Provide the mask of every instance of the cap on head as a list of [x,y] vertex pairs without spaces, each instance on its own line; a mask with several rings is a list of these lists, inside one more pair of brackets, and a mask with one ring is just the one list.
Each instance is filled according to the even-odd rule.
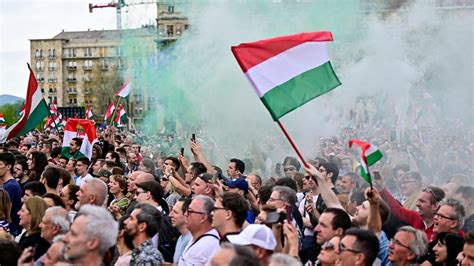
[[231,243],[239,245],[254,245],[267,250],[273,251],[275,248],[277,243],[274,235],[271,229],[264,225],[256,224],[249,224],[239,235],[229,235],[228,238]]

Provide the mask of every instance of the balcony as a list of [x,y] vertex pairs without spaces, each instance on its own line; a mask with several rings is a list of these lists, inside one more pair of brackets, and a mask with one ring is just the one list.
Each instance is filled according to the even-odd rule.
[[56,59],[56,55],[49,55],[48,58],[50,60],[55,60]]
[[48,67],[48,71],[55,71],[58,69],[55,67]]
[[77,103],[67,103],[67,106],[70,107],[76,107],[77,105]]
[[57,93],[57,91],[49,91],[49,94],[52,95],[56,95]]
[[77,68],[77,66],[70,66],[72,65],[68,66],[68,70],[76,70]]
[[77,79],[75,78],[67,78],[67,82],[69,82],[73,83],[77,82]]
[[77,90],[73,89],[69,89],[67,92],[69,93],[67,94],[73,95],[77,95]]
[[42,78],[37,78],[37,82],[40,83],[44,83],[44,78],[40,77]]
[[64,54],[64,58],[72,58],[76,57],[76,54]]
[[84,65],[83,68],[85,71],[91,71],[92,70],[92,66],[88,66]]
[[48,82],[52,83],[56,83],[57,81],[57,79],[55,78],[48,78]]
[[43,55],[39,54],[41,55],[36,54],[35,57],[35,59],[43,59]]

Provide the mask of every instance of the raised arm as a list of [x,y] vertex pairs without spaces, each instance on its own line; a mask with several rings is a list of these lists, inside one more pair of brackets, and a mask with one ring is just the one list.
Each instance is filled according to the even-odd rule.
[[339,201],[339,200],[334,192],[331,188],[331,181],[324,178],[320,172],[312,165],[308,164],[308,167],[305,167],[306,172],[312,176],[314,178],[316,178],[317,183],[319,187],[321,196],[325,203],[328,208],[337,208],[345,210]]

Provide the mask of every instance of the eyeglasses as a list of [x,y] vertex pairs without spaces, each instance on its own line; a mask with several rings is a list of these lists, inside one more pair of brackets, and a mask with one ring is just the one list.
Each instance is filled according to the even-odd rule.
[[287,167],[283,169],[285,172],[290,171],[294,171],[297,169],[294,167]]
[[310,176],[305,176],[305,179],[308,180],[312,179],[312,177]]
[[408,249],[411,250],[410,247],[404,244],[403,244],[398,240],[394,238],[390,241],[390,242],[396,245],[399,245],[400,246]]
[[422,192],[426,192],[430,193],[435,201],[438,202],[442,200],[442,198],[439,198],[431,188],[427,187],[423,189]]
[[195,211],[189,209],[188,208],[184,214],[186,216],[190,216],[188,215],[194,213],[196,214],[207,215],[207,213]]
[[268,202],[281,201],[286,201],[283,199],[281,199],[269,198]]
[[435,213],[434,215],[435,217],[437,216],[445,219],[454,220],[458,220],[455,218],[449,217],[439,213]]
[[138,196],[143,193],[146,193],[148,191],[136,191],[135,194],[135,196]]
[[335,245],[331,242],[330,241],[326,241],[321,247],[322,250],[333,250],[335,249]]
[[343,251],[347,251],[355,253],[361,253],[361,251],[356,250],[348,248],[342,243],[339,243],[339,250],[341,254]]
[[229,210],[227,208],[223,207],[214,207],[210,210],[214,212],[218,210]]

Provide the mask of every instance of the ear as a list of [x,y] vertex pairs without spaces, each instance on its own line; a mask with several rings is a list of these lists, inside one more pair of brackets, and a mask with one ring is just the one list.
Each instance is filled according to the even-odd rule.
[[86,242],[86,248],[89,250],[94,250],[99,248],[100,244],[100,240],[97,236],[93,236],[89,239],[90,240]]
[[53,227],[53,231],[54,235],[58,235],[60,231],[60,226],[56,225]]
[[89,195],[89,203],[93,204],[96,200],[97,199],[96,195]]
[[336,235],[341,236],[345,235],[344,234],[344,232],[343,228],[338,228],[335,230],[336,234]]
[[410,261],[412,261],[416,258],[416,254],[412,252],[409,252],[411,253],[407,256],[406,261],[412,262]]
[[358,253],[356,256],[355,261],[355,265],[365,265],[365,255],[362,253]]
[[147,228],[147,224],[144,222],[140,223],[138,225],[138,231],[141,232],[145,232]]

